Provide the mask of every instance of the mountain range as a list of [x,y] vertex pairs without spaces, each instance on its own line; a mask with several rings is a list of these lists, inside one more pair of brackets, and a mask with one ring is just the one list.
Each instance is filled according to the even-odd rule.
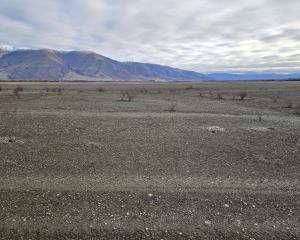
[[90,51],[61,51],[45,49],[34,50],[32,49],[24,49],[12,50],[8,48],[0,48],[0,80],[17,80],[62,81],[155,81],[189,81],[212,80],[273,80],[296,79],[300,79],[300,72],[288,73],[276,73],[256,72],[239,73],[217,72],[203,74],[198,72],[190,71],[154,64],[134,62],[122,62],[114,60]]
[[206,80],[210,79],[206,75],[196,72],[183,70],[160,65],[134,62],[122,62],[116,61],[93,52],[85,51],[60,51],[45,49],[39,50],[29,50],[1,51],[0,64],[0,76],[2,80],[53,80],[69,81],[73,80],[104,81],[147,81],[151,80],[156,81],[160,81],[164,80],[169,81],[185,80],[189,81],[202,80]]
[[216,73],[208,73],[205,75],[212,79],[225,81],[226,80],[283,80],[296,79],[300,79],[300,72],[284,73],[264,72],[255,72],[229,73],[220,72]]

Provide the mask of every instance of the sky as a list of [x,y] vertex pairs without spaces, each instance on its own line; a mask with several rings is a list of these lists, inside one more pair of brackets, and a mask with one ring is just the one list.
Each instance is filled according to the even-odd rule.
[[300,0],[295,0],[0,0],[0,44],[20,48],[46,48],[62,50],[90,50],[114,59],[122,61],[134,61],[155,63],[202,72],[224,71],[229,72],[256,71],[274,71],[279,72],[300,71]]

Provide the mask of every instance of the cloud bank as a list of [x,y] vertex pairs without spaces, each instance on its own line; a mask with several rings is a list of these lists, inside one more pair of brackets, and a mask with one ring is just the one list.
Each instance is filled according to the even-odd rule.
[[130,61],[149,62],[168,65],[202,72],[221,71],[300,71],[300,0],[188,0],[184,1],[172,0],[155,1],[151,0],[53,0],[0,0],[0,44],[34,48],[53,48],[63,50],[91,50],[112,58],[122,61]]

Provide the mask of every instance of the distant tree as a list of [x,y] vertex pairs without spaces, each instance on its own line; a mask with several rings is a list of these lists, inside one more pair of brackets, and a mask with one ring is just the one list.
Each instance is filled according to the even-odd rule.
[[104,92],[104,88],[98,88],[98,92],[100,93]]

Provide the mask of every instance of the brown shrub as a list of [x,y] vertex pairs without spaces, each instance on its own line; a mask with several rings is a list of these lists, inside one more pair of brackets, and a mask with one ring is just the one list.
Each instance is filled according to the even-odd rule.
[[260,121],[261,123],[262,119],[262,115],[260,113],[258,116],[258,121]]
[[222,93],[218,93],[217,96],[218,101],[219,100],[223,99],[223,94]]
[[295,105],[294,110],[295,108],[295,114],[300,115],[300,101],[298,101]]
[[170,106],[171,107],[167,109],[167,112],[176,112],[176,105],[174,104]]
[[136,97],[137,96],[129,92],[127,92],[123,94],[121,99],[119,100],[121,101],[132,102]]
[[20,94],[18,93],[21,92],[23,91],[23,87],[19,86],[18,86],[14,88],[13,93],[16,95]]
[[248,94],[246,93],[248,92],[243,91],[239,93],[240,100],[244,100]]
[[186,86],[185,90],[193,90],[193,86],[191,85],[187,87]]
[[275,96],[271,97],[271,98],[273,102],[273,103],[277,103],[279,99],[279,96]]
[[291,100],[287,100],[286,105],[287,103],[286,108],[292,108],[293,106],[293,102]]

